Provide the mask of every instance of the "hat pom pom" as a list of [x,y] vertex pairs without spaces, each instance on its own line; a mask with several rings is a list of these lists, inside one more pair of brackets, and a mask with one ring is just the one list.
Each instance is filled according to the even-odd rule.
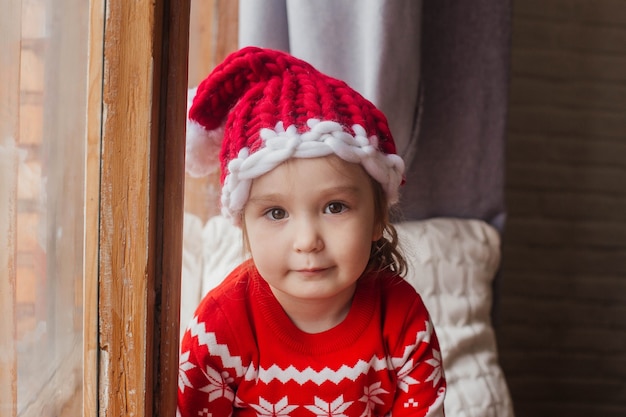
[[[223,127],[214,130],[208,131],[196,121],[187,118],[186,147],[186,159],[185,163],[186,171],[191,177],[201,177],[206,176],[217,170],[220,166],[219,157],[223,136]],[[187,113],[189,118],[189,110],[197,89],[193,88],[188,91]]]
[[193,121],[188,121],[187,126],[186,160],[185,164],[187,173],[193,177],[201,177],[206,176],[217,170],[220,165],[219,160],[219,156],[223,135],[223,127],[212,131],[207,131],[200,125]]

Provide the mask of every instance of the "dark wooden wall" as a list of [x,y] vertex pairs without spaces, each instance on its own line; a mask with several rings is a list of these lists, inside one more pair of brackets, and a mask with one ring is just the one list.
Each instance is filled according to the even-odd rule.
[[514,2],[511,79],[507,156],[507,205],[509,216],[503,242],[503,267],[499,301],[498,334],[501,362],[507,377],[518,417],[567,416],[598,416],[609,417],[626,416],[626,0],[519,0]]

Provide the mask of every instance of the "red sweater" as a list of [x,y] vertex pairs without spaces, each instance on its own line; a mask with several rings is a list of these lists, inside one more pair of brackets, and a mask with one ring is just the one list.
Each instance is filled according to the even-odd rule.
[[445,385],[439,345],[425,306],[413,287],[400,277],[390,274],[371,274],[360,277],[349,313],[342,323],[329,330],[317,334],[304,333],[293,324],[251,263],[243,263],[219,286],[207,294],[200,304],[182,340],[178,398],[179,413],[182,417],[277,416],[308,417],[324,416],[349,417],[382,416],[443,416]]

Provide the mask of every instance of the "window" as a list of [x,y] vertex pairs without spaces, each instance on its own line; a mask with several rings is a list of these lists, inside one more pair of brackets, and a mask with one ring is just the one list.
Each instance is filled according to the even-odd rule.
[[170,416],[174,414],[177,370],[180,255],[182,227],[184,131],[189,9],[189,2],[104,0],[8,0],[0,16],[0,188],[0,302],[0,411],[2,417],[128,415]]
[[[14,46],[11,67],[2,68],[17,82],[2,81],[4,90],[16,100],[10,116],[3,115],[1,162],[2,201],[9,206],[0,217],[4,236],[9,236],[9,257],[4,259],[1,283],[4,308],[12,307],[8,317],[13,317],[12,326],[5,322],[2,338],[9,346],[3,347],[3,386],[10,386],[13,399],[13,413],[21,416],[64,415],[82,407],[83,297],[83,259],[85,164],[88,4],[70,5],[70,1],[29,0],[16,3],[11,29],[14,36],[9,46]],[[6,127],[13,124],[13,131]]]

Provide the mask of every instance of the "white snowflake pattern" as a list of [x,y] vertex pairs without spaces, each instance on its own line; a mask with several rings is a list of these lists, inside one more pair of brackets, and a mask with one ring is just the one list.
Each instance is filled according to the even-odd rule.
[[180,355],[179,375],[178,382],[178,387],[180,391],[184,393],[186,387],[194,388],[193,387],[186,372],[196,367],[193,363],[189,362],[190,351],[188,351]]
[[204,373],[209,383],[209,384],[199,390],[209,394],[209,401],[213,401],[218,398],[223,397],[232,401],[234,398],[234,392],[228,384],[234,382],[227,372],[220,373],[213,368],[207,367]]
[[410,398],[403,404],[404,408],[415,408],[419,407],[419,402],[417,401],[413,398]]
[[405,363],[398,373],[398,380],[397,384],[400,389],[405,392],[408,393],[411,385],[419,384],[420,382],[414,378],[409,375],[414,368],[414,363],[413,358]]
[[418,332],[417,336],[417,340],[420,341],[420,340],[425,343],[430,343],[434,328],[432,324],[428,319],[426,322],[425,320],[425,329],[422,331]]
[[330,403],[328,403],[316,396],[315,399],[315,405],[306,406],[307,409],[316,415],[316,417],[348,417],[344,412],[354,401],[344,402],[343,395],[341,395]]
[[366,407],[361,417],[369,417],[372,415],[372,411],[375,407],[376,404],[381,405],[385,403],[377,396],[382,394],[386,394],[389,392],[381,388],[381,383],[380,381],[373,384],[368,387],[364,387],[364,395],[358,400],[366,403]]
[[266,400],[262,397],[259,397],[259,404],[250,404],[250,406],[256,410],[258,417],[288,417],[292,411],[299,407],[295,405],[289,405],[287,396],[285,396],[275,404],[273,404]]
[[442,370],[441,355],[439,351],[433,349],[433,357],[425,362],[432,366],[433,366],[433,371],[426,380],[426,382],[433,381],[433,386],[436,386],[442,376]]

